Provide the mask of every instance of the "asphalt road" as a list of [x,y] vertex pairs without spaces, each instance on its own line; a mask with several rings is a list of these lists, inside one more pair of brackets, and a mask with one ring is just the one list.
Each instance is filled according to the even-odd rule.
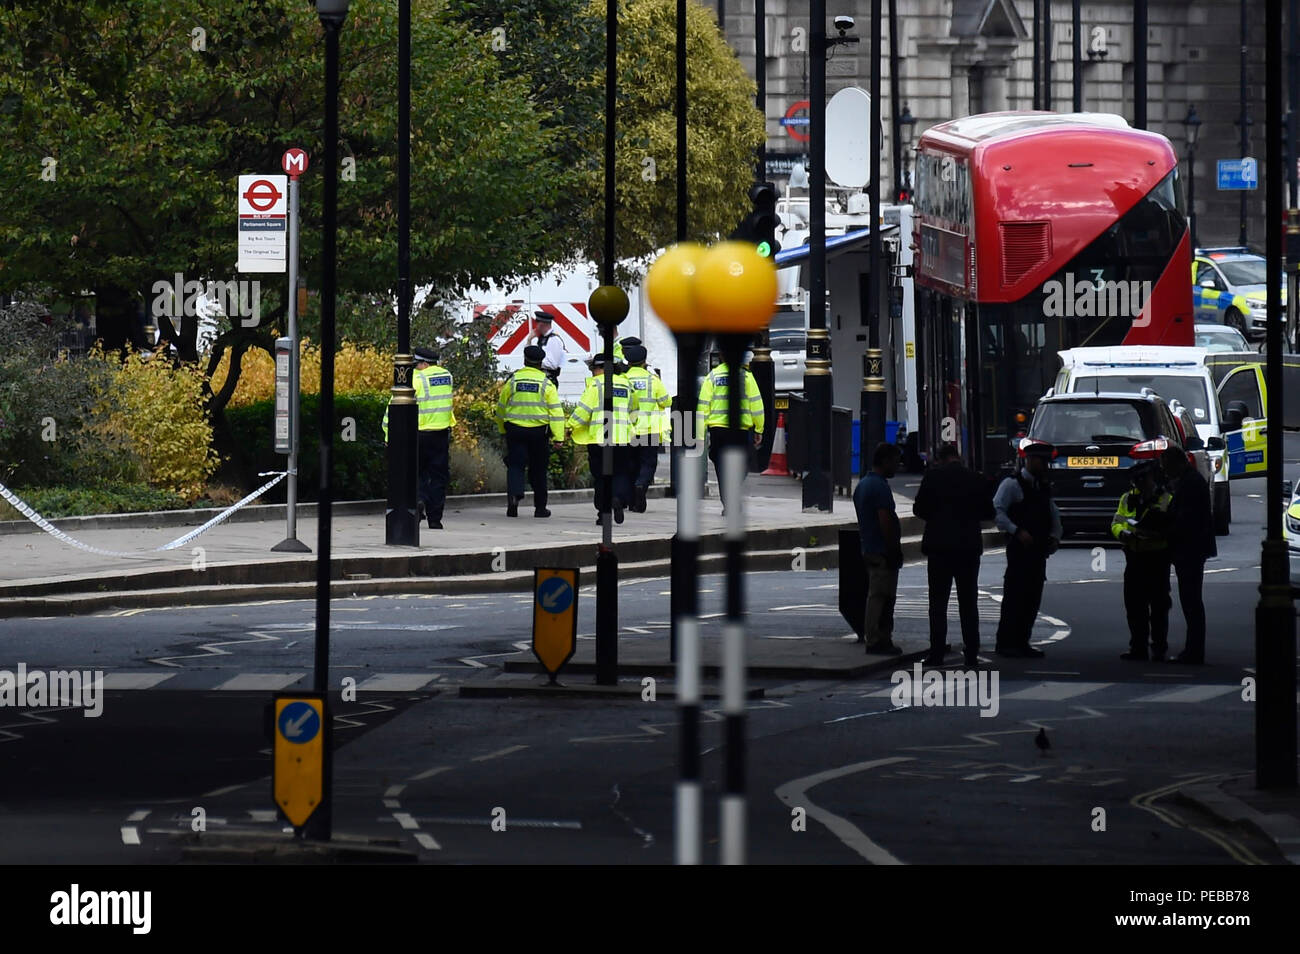
[[[1122,554],[1100,541],[1074,541],[1053,558],[1036,638],[1048,655],[1039,661],[985,657],[999,678],[996,717],[969,706],[894,705],[890,673],[858,681],[790,683],[769,679],[748,712],[749,852],[754,862],[1057,863],[1232,864],[1278,860],[1270,846],[1217,826],[1170,797],[1179,784],[1249,772],[1253,765],[1253,710],[1241,692],[1254,664],[1253,620],[1263,519],[1262,480],[1234,484],[1234,525],[1206,575],[1210,665],[1203,668],[1121,662],[1127,641],[1121,601]],[[360,701],[336,703],[336,829],[405,845],[427,862],[626,863],[671,861],[677,713],[671,700],[461,699],[452,690],[527,640],[531,600],[512,595],[343,599],[334,604],[330,683],[352,676]],[[261,724],[270,690],[311,687],[314,606],[300,602],[113,612],[92,617],[0,621],[0,669],[104,669],[112,686],[96,719],[75,708],[0,710],[0,861],[177,862],[200,816],[209,831],[271,832],[279,828],[269,793],[269,747]],[[835,573],[752,573],[747,594],[752,638],[851,639],[838,611]],[[667,641],[667,581],[625,582],[620,591],[620,621],[629,637]],[[704,717],[706,858],[714,858],[722,735],[717,711]],[[897,614],[899,630],[926,632],[923,564],[904,567]],[[982,629],[987,647],[996,624],[1004,559],[992,550],[980,572]],[[720,626],[722,582],[711,576],[701,582],[704,627]],[[580,599],[580,634],[594,630],[594,599],[588,586]],[[1181,620],[1175,607],[1171,645],[1182,645]],[[1033,743],[1041,727],[1052,745],[1044,754]],[[953,605],[950,642],[958,639]]]

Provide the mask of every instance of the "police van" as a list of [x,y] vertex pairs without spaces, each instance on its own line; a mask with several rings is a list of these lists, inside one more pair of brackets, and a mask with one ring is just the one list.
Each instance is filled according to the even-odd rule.
[[1213,474],[1212,489],[1216,534],[1227,535],[1231,519],[1230,464],[1227,452],[1230,436],[1240,437],[1241,422],[1233,419],[1227,428],[1214,379],[1206,363],[1207,348],[1155,346],[1076,347],[1059,352],[1063,365],[1049,394],[1088,392],[1140,393],[1149,388],[1171,405],[1185,409],[1208,453]]

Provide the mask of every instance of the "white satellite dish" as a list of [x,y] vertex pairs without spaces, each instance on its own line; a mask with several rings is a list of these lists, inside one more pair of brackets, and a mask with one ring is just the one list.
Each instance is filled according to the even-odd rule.
[[825,111],[826,133],[826,173],[831,180],[842,187],[859,188],[869,186],[873,180],[873,171],[870,167],[870,125],[874,118],[870,95],[860,88],[848,87],[835,94],[828,103]]

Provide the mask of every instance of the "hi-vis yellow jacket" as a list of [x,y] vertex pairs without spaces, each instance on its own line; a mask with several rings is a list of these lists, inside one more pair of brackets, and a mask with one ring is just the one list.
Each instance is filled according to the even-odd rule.
[[[448,370],[440,366],[433,365],[425,369],[416,369],[413,374],[412,385],[415,391],[418,408],[418,431],[444,430],[456,424],[453,408],[453,378]],[[386,408],[382,426],[385,443],[388,438],[388,409]]]
[[633,366],[628,369],[626,376],[633,390],[632,417],[632,434],[637,435],[658,434],[663,443],[671,439],[671,419],[667,412],[671,404],[671,397],[661,379],[654,373],[643,367]]
[[[1144,506],[1141,502],[1141,492],[1133,487],[1121,497],[1112,521],[1111,531],[1114,537],[1123,541],[1127,552],[1150,552],[1168,549],[1168,510],[1173,496],[1161,487],[1154,501]],[[1132,536],[1123,537],[1124,531],[1132,531]]]
[[[585,389],[568,422],[575,443],[580,445],[603,444],[605,439],[603,424],[604,416],[604,374],[597,374],[587,379]],[[630,442],[633,389],[627,377],[622,374],[612,374],[613,416],[612,443],[625,446]]]
[[499,433],[504,433],[506,423],[524,427],[550,426],[554,442],[562,441],[564,434],[564,416],[555,385],[541,369],[525,366],[514,373],[505,383],[500,391],[496,415]]
[[[730,377],[726,363],[721,363],[704,379],[700,389],[697,410],[697,436],[703,437],[707,428],[726,427],[729,383]],[[742,430],[754,430],[759,436],[764,432],[765,418],[762,398],[752,373],[742,367],[745,391],[740,404]]]

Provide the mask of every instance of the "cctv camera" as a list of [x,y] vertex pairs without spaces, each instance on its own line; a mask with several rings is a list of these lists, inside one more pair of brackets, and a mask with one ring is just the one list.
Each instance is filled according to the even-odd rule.
[[834,24],[838,31],[843,34],[854,28],[855,24],[854,18],[850,16],[843,15],[834,17]]

